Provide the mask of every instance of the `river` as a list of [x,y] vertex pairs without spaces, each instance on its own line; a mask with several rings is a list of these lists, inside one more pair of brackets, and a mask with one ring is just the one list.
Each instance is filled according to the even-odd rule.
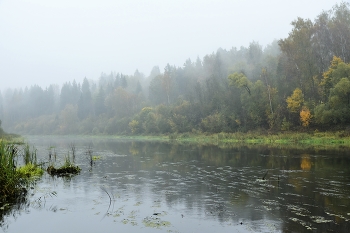
[[[336,150],[295,149],[271,148],[264,146],[227,146],[223,148],[207,145],[182,145],[172,142],[137,141],[106,138],[68,137],[27,137],[28,142],[36,148],[39,162],[47,164],[61,165],[68,155],[82,170],[79,175],[68,177],[55,177],[45,174],[29,192],[27,200],[9,212],[1,213],[1,232],[33,232],[38,233],[87,232],[224,232],[350,232],[350,151],[340,148]],[[94,157],[92,163],[89,151]]]

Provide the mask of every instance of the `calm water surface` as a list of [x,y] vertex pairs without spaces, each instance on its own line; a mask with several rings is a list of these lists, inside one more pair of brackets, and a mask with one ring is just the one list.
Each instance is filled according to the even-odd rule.
[[[241,232],[350,232],[350,154],[347,150],[329,151],[286,150],[280,149],[236,147],[222,149],[212,146],[177,145],[173,143],[80,138],[33,137],[27,139],[38,151],[38,159],[42,162],[49,162],[49,152],[56,153],[56,157],[52,154],[50,162],[60,166],[68,155],[72,156],[71,146],[73,142],[76,149],[75,163],[81,167],[82,171],[79,175],[67,178],[55,177],[45,174],[30,191],[27,201],[5,213],[1,212],[1,232],[48,232],[52,233],[75,232]],[[90,148],[98,158],[92,165],[86,153]]]

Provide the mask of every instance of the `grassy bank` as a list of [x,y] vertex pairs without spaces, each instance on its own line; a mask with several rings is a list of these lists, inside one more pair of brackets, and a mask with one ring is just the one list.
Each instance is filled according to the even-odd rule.
[[165,135],[129,135],[107,136],[99,135],[101,136],[92,136],[98,138],[105,137],[118,139],[131,140],[163,141],[171,141],[179,143],[189,143],[210,144],[214,145],[227,146],[231,144],[240,144],[251,145],[255,144],[280,147],[278,146],[289,147],[311,146],[320,147],[318,146],[327,147],[336,147],[340,146],[345,147],[350,147],[350,133],[345,131],[323,132],[286,132],[272,133],[255,131],[255,132],[240,133],[242,132],[230,133],[207,134],[201,133],[189,133]]
[[232,133],[219,133],[215,134],[197,133],[189,133],[161,135],[101,135],[103,134],[95,135],[70,135],[60,136],[58,137],[71,138],[75,138],[76,136],[95,139],[105,138],[122,140],[155,141],[163,141],[175,143],[187,143],[200,144],[217,145],[223,147],[229,147],[235,145],[244,145],[248,146],[257,145],[265,145],[271,147],[287,147],[291,148],[310,147],[350,147],[350,132],[344,131],[320,132],[316,131],[304,132],[282,132],[272,133],[265,131],[256,131],[252,132],[248,132],[244,133],[240,132]]
[[[161,135],[106,135],[102,134],[94,135],[83,135],[77,136],[82,137],[95,139],[102,138],[107,138],[125,140],[161,141],[169,141],[201,143],[215,144],[222,143],[234,143],[257,144],[294,144],[321,145],[339,145],[350,146],[350,131],[344,131],[320,132],[316,131],[304,132],[292,132],[294,131],[272,133],[265,131],[259,131],[228,133],[207,134],[198,132],[192,133],[184,133]],[[77,135],[52,135],[53,136],[68,138],[75,138]]]
[[334,145],[334,144],[350,146],[350,136],[342,132],[325,132],[321,133],[317,132],[301,133],[294,132],[274,133],[249,132],[247,133],[221,133],[208,135],[194,134],[196,135],[187,134],[183,134],[172,136],[175,140],[182,141],[204,142],[219,143],[231,143],[264,144],[296,144],[321,145]]

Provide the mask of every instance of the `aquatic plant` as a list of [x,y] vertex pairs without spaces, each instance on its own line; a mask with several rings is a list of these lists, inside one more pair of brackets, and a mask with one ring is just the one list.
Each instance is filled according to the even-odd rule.
[[19,173],[19,176],[23,178],[32,178],[41,177],[39,176],[43,175],[44,171],[42,168],[37,165],[30,162],[25,165],[18,168],[17,169],[17,173]]
[[[27,145],[24,146],[23,151],[18,145],[7,143],[1,140],[0,145],[0,200],[5,201],[5,200],[14,199],[27,192],[27,188],[29,184],[33,181],[29,179],[33,174],[38,175],[42,173],[36,163],[36,150],[31,151],[29,146]],[[17,158],[21,155],[23,155],[24,161],[26,164],[22,167],[17,168]],[[24,152],[23,154],[20,152]]]
[[72,156],[73,162],[75,161],[76,151],[76,147],[74,143],[71,143],[70,146],[70,148],[72,152]]
[[101,158],[101,156],[92,156],[92,160],[94,161],[102,159]]
[[[155,228],[160,229],[163,227],[167,227],[171,226],[171,223],[168,221],[161,220],[157,215],[151,215],[153,216],[149,216],[143,219],[143,223],[145,227]],[[156,216],[158,217],[155,217]]]
[[35,205],[31,205],[35,208],[36,208],[40,209],[43,206],[45,206],[46,200],[48,197],[52,197],[51,198],[55,196],[55,197],[57,196],[57,192],[55,191],[49,191],[51,192],[47,192],[43,195],[38,198],[32,202]]
[[52,165],[51,165],[47,168],[47,172],[51,175],[62,176],[66,176],[78,174],[80,173],[81,169],[79,166],[75,166],[73,162],[71,162],[69,155],[68,153],[68,155],[65,159],[63,166],[56,168]]
[[30,163],[35,164],[36,164],[37,161],[36,150],[33,146],[33,148],[31,151],[30,148],[29,144],[26,144],[24,147],[24,155],[23,157],[25,166],[26,165]]
[[20,180],[16,172],[15,159],[16,155],[17,157],[18,149],[13,145],[8,145],[3,142],[0,142],[0,196],[2,199],[6,199],[9,197],[18,195],[21,191],[19,186]]
[[85,153],[88,157],[91,168],[94,162],[93,156],[93,152],[91,144],[90,144]]

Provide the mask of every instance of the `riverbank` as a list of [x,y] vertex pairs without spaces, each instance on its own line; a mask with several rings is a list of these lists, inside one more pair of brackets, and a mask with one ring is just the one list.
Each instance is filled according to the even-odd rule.
[[[189,133],[162,135],[82,135],[79,136],[95,139],[106,138],[125,140],[162,141],[176,143],[205,144],[212,145],[217,145],[221,147],[229,147],[243,145],[249,146],[258,145],[263,145],[271,147],[286,147],[290,148],[313,147],[325,147],[329,148],[344,147],[350,147],[350,133],[345,131],[321,132],[313,131],[315,132],[284,132],[272,133],[255,131],[255,132],[240,133],[242,132],[230,133],[204,134],[205,133]],[[71,135],[62,136],[56,135],[60,137],[72,137],[72,141],[77,136]]]
[[208,135],[196,135],[192,136],[184,135],[180,135],[177,140],[184,141],[190,140],[199,141],[206,141],[228,143],[234,143],[261,144],[295,144],[318,145],[332,145],[336,144],[341,145],[346,145],[350,146],[350,136],[345,134],[344,132],[334,132],[330,133],[326,132],[321,133],[319,132],[307,133],[291,132],[275,133],[275,134],[255,132],[250,132],[246,133],[223,133]]

